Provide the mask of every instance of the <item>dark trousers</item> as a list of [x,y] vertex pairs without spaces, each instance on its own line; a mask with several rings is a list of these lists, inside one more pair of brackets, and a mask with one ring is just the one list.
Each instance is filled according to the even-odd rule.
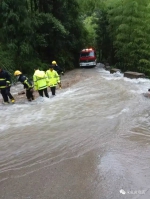
[[43,94],[45,94],[45,96],[49,98],[48,92],[46,87],[45,89],[39,90],[38,91],[40,96],[43,97]]
[[4,102],[9,102],[8,97],[11,99],[14,99],[10,92],[10,87],[6,87],[8,88],[3,88],[2,87],[1,92]]
[[55,95],[56,89],[56,87],[50,87],[52,95]]
[[34,90],[28,89],[30,90],[26,90],[26,96],[28,100],[34,100],[33,91]]
[[11,100],[15,98],[11,95],[10,91],[10,87],[7,87],[6,90],[6,94]]

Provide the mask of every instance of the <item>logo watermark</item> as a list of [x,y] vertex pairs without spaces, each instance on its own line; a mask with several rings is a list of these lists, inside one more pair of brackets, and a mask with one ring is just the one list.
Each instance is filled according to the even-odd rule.
[[135,194],[144,195],[145,194],[147,190],[128,190],[126,191],[122,189],[120,190],[120,194],[124,195],[127,194]]

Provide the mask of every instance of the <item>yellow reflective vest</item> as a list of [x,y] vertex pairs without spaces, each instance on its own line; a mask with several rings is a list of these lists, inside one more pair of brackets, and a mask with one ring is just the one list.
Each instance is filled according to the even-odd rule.
[[57,86],[58,83],[60,83],[60,78],[58,74],[55,70],[47,70],[46,73],[46,75],[48,79],[48,86],[53,87]]
[[48,84],[47,76],[46,75],[44,71],[36,70],[33,76],[34,88],[36,90],[41,90],[47,88]]

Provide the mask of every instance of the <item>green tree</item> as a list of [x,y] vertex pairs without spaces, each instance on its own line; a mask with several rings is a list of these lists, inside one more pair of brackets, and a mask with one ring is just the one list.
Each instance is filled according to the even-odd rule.
[[62,64],[67,68],[73,68],[78,58],[78,53],[81,47],[86,40],[84,35],[86,31],[80,19],[79,12],[79,7],[76,0],[57,0],[53,1],[49,0],[2,0],[0,3],[0,40],[2,48],[9,54],[10,53],[13,60],[14,64],[11,64],[17,69],[23,70],[25,72],[33,72],[34,67],[39,67],[43,69],[47,69],[47,65],[50,64],[53,59],[55,59]]
[[112,4],[108,11],[109,15],[109,30],[111,30],[111,38],[112,36],[114,46],[116,50],[116,56],[118,59],[118,61],[124,65],[124,70],[132,70],[146,72],[149,70],[150,64],[149,60],[150,52],[150,48],[149,43],[150,39],[149,32],[150,27],[149,22],[149,18],[150,14],[148,4],[149,6],[149,0],[142,0],[144,1],[136,0],[132,1],[128,0],[121,0],[116,2],[118,3],[116,4]]
[[26,2],[25,0],[19,1],[21,0],[2,0],[0,6],[0,25],[1,23],[0,30],[0,40],[4,45],[5,43],[5,50],[12,53],[13,57],[14,63],[16,67],[17,68],[21,70],[23,69],[23,64],[25,61],[33,59],[36,53],[34,52],[33,45],[32,40],[33,42],[33,34],[34,32],[32,26],[32,22],[29,17]]

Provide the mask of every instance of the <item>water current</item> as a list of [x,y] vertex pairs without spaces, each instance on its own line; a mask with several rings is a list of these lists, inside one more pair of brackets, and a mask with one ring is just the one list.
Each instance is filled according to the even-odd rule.
[[[102,68],[98,67],[89,69],[76,69],[79,78],[78,82],[62,90],[57,90],[57,97],[43,98],[38,97],[31,104],[25,100],[17,102],[13,105],[6,105],[0,104],[0,199],[119,199],[123,198],[130,199],[150,199],[150,99],[143,96],[150,86],[150,80],[146,79],[130,79],[123,77],[122,73],[111,74]],[[11,88],[13,95],[23,88],[21,84]],[[71,78],[76,78],[73,74]],[[64,77],[67,78],[67,72]]]

